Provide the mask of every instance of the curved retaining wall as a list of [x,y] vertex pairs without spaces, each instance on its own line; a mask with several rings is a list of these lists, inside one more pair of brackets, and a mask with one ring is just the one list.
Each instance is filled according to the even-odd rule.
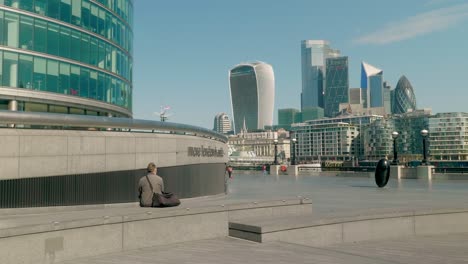
[[227,145],[217,140],[189,135],[128,132],[53,130],[0,129],[0,207],[24,207],[133,202],[137,201],[137,183],[140,177],[146,174],[145,169],[149,162],[155,162],[159,168],[158,174],[164,178],[167,190],[171,191],[184,198],[219,194],[224,192],[224,164],[227,160]]

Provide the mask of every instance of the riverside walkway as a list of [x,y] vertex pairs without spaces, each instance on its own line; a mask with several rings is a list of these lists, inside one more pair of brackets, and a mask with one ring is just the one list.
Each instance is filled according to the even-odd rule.
[[[237,173],[229,183],[228,195],[222,195],[184,200],[180,208],[187,208],[191,210],[228,205],[258,203],[256,202],[308,197],[312,202],[312,222],[331,217],[381,215],[396,214],[416,211],[461,210],[468,211],[468,180],[425,180],[405,179],[401,180],[391,179],[386,188],[380,189],[376,187],[373,178],[361,177],[308,176],[274,176],[257,173],[247,174]],[[355,243],[342,243],[323,246],[308,246],[280,241],[265,243],[257,243],[230,237],[219,237],[137,249],[76,259],[62,262],[67,264],[90,263],[140,263],[144,264],[157,263],[327,263],[468,263],[468,234],[464,229],[456,233],[367,241],[362,241]],[[73,220],[119,216],[145,213],[148,209],[139,207],[135,204],[124,205],[57,208],[53,209],[3,209],[0,219],[0,229],[17,229],[35,224],[60,223]],[[151,209],[158,211],[171,209]]]

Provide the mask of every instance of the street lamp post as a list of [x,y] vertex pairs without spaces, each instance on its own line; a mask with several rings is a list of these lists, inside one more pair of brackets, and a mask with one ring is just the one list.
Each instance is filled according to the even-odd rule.
[[278,165],[277,153],[278,149],[277,147],[278,143],[278,140],[276,139],[274,139],[274,165]]
[[426,142],[429,131],[425,129],[422,129],[420,133],[423,138],[423,156],[422,165],[429,165],[429,162],[427,161],[427,157]]
[[296,144],[297,140],[298,139],[294,138],[292,140],[293,147],[292,148],[293,153],[292,154],[292,158],[291,165],[296,165]]
[[399,161],[398,160],[397,152],[396,141],[397,137],[398,139],[399,133],[395,131],[393,133],[392,131],[393,145],[393,158],[392,165],[398,165]]

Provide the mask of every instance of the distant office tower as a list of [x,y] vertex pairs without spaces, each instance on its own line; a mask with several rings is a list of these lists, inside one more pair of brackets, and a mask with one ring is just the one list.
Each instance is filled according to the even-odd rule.
[[361,69],[361,86],[363,89],[364,108],[375,107],[384,107],[383,82],[383,71],[365,62],[362,62]]
[[335,117],[340,111],[339,107],[340,103],[345,103],[349,101],[349,87],[348,64],[348,57],[344,56],[345,57],[327,58],[326,61],[326,71],[325,94],[325,103],[324,112],[325,116],[330,117]]
[[306,107],[308,108],[304,108],[301,113],[301,121],[303,122],[312,120],[321,119],[324,117],[324,109],[320,107]]
[[226,133],[230,132],[232,130],[231,125],[231,121],[226,113],[220,113],[216,115],[214,121],[214,128],[213,130],[223,134]]
[[400,114],[408,112],[416,109],[416,98],[412,87],[408,79],[403,75],[399,80],[396,87],[394,91],[394,96],[393,100],[394,102],[392,108],[392,113],[396,114]]
[[391,103],[391,87],[390,85],[386,80],[383,84],[383,100],[385,112],[387,114],[391,114],[392,112]]
[[302,112],[305,108],[316,107],[324,108],[324,98],[323,98],[325,75],[325,60],[328,58],[338,57],[341,51],[337,50],[331,49],[328,41],[320,40],[303,40],[301,43],[301,54],[302,76],[301,110]]
[[272,126],[273,122],[273,117],[275,90],[275,83],[273,70],[270,64],[262,62],[253,62],[240,64],[231,69],[229,73],[230,90],[232,111],[234,123],[234,132],[238,133],[243,126],[244,122],[248,130],[264,129],[265,126]]
[[279,109],[278,112],[278,126],[282,128],[289,129],[290,129],[292,123],[300,123],[301,121],[301,115],[299,110],[297,109],[292,108],[288,108],[286,109]]
[[349,104],[362,104],[362,89],[360,88],[350,88],[349,91]]

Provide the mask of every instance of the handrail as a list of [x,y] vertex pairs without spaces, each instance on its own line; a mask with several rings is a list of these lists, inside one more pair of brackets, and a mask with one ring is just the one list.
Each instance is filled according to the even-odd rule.
[[92,116],[67,114],[47,113],[30,112],[10,111],[0,110],[0,124],[31,125],[54,126],[65,126],[87,128],[123,129],[136,130],[144,130],[190,134],[197,136],[211,138],[225,143],[229,140],[226,136],[208,129],[190,125],[167,122],[155,121],[138,119],[111,117]]

